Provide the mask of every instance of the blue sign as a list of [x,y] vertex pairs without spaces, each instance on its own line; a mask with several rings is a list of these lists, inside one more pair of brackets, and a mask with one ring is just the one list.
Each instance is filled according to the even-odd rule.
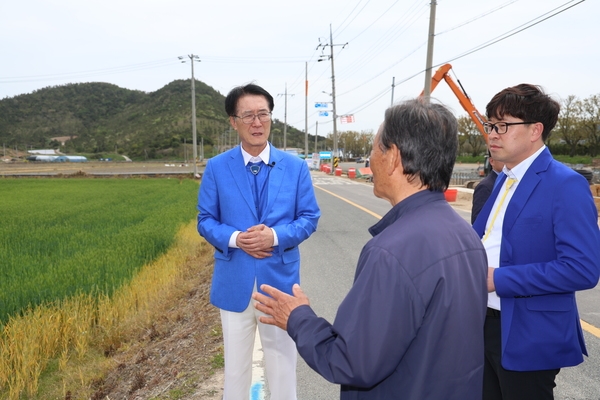
[[315,108],[328,108],[328,104],[330,103],[324,102],[316,102],[315,104]]
[[320,159],[330,159],[331,157],[331,152],[329,151],[321,151],[319,154]]
[[321,111],[320,113],[319,111],[319,116],[324,117],[325,117],[329,116],[329,112],[327,111]]

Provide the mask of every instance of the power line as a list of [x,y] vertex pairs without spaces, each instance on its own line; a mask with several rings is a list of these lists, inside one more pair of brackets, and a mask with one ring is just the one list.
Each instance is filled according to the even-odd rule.
[[377,42],[374,46],[370,46],[368,50],[358,58],[362,61],[353,64],[349,69],[341,71],[340,76],[347,78],[352,76],[356,73],[359,72],[378,55],[385,51],[389,51],[390,43],[397,40],[405,34],[411,26],[413,26],[422,16],[428,9],[422,3],[419,7],[413,10],[411,9],[405,14],[403,18],[397,21]]
[[501,5],[491,10],[478,15],[468,20],[443,31],[436,33],[436,37],[437,36],[444,34],[462,27],[467,25],[495,12],[508,6],[509,5],[514,3],[518,1],[519,0],[513,0],[509,2]]
[[504,40],[517,34],[532,27],[569,9],[587,0],[581,0],[574,4],[544,18],[536,22],[532,23],[530,22],[535,21],[552,12],[576,0],[571,0],[571,1],[564,3],[560,6],[553,9],[548,12],[525,23],[499,36],[460,55],[450,59],[442,63],[435,65],[439,66],[464,57],[471,54]]
[[[534,26],[571,8],[585,1],[586,0],[580,0],[576,3],[566,8],[560,10],[554,13],[553,12],[576,0],[571,0],[519,26],[510,30],[499,36],[464,53],[435,65],[432,67],[438,67],[442,65],[459,59],[483,49],[510,37]],[[392,65],[370,79],[352,89],[340,94],[339,96],[345,95],[368,83],[405,59],[406,57]],[[426,71],[423,69],[395,84],[397,86],[410,80]],[[365,104],[371,105],[374,102],[370,100],[357,107],[362,107],[359,111],[364,109]],[[547,15],[549,15],[541,20],[539,19]],[[425,44],[423,43],[419,48]]]
[[358,12],[348,23],[349,24],[338,32],[340,33],[336,33],[336,35],[340,35],[357,17],[361,14],[364,9],[370,2],[370,0],[367,0],[363,7]]
[[343,21],[339,24],[337,29],[334,31],[336,34],[337,36],[339,30],[341,29],[340,34],[344,29],[345,31],[346,27],[344,27],[344,24],[350,17],[362,2],[364,0],[359,0],[352,10],[350,12]]
[[377,22],[391,10],[400,0],[397,0],[389,7],[378,17],[362,31],[350,40],[350,41],[354,41],[368,30]]

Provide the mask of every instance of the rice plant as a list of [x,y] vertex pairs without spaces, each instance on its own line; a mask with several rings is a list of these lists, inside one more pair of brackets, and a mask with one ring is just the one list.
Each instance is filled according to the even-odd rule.
[[139,268],[166,251],[173,242],[176,231],[195,217],[195,206],[198,184],[191,180],[163,179],[21,179],[0,181],[0,327],[11,316],[27,308],[81,293],[110,294],[133,276]]

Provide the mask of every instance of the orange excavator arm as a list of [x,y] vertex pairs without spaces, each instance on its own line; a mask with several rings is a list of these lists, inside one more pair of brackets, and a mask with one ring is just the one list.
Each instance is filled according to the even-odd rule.
[[[481,115],[463,89],[453,80],[449,74],[450,69],[452,68],[451,64],[443,64],[432,77],[431,88],[432,92],[442,80],[445,80],[448,85],[458,99],[463,108],[476,125],[479,131],[488,145],[488,136],[484,130],[483,125],[486,121],[485,117]],[[424,92],[420,94],[423,96]]]

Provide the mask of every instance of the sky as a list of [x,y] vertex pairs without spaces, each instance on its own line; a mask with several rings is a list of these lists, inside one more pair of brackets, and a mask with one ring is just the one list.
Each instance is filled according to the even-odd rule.
[[[254,2],[235,0],[30,0],[16,1],[2,0],[0,4],[0,99],[33,92],[42,88],[80,82],[107,82],[129,89],[153,92],[178,79],[191,79],[190,55],[197,55],[200,61],[194,64],[194,77],[225,95],[235,86],[251,82],[263,86],[275,99],[274,117],[301,130],[325,135],[333,131],[330,103],[328,116],[319,116],[315,103],[332,102],[332,48],[333,52],[337,116],[354,115],[354,123],[337,122],[337,131],[376,132],[386,110],[393,103],[418,96],[424,87],[431,0],[355,0],[303,1],[269,0]],[[437,0],[433,49],[433,72],[448,61],[452,66],[453,80],[459,80],[478,110],[484,114],[487,102],[502,89],[522,83],[538,84],[559,101],[571,95],[583,99],[600,93],[598,74],[600,63],[600,2],[595,0]],[[467,114],[443,81],[432,93],[432,97],[446,105],[459,117]],[[308,97],[305,93],[306,76],[308,80]]]

